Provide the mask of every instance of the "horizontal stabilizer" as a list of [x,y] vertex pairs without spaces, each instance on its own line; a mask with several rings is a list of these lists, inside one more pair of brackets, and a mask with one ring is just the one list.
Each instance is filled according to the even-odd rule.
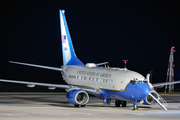
[[110,63],[108,62],[105,62],[101,63],[97,63],[96,66],[104,65]]
[[59,71],[62,71],[62,68],[51,67],[47,66],[37,65],[33,64],[23,63],[19,62],[9,61],[11,63],[23,65],[35,67],[47,69]]

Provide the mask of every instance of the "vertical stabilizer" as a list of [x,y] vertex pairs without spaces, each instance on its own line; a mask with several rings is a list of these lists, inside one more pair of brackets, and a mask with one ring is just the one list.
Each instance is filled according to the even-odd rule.
[[64,67],[66,65],[84,65],[77,57],[75,53],[71,39],[71,38],[67,24],[66,19],[64,13],[66,11],[62,10],[59,10],[60,17],[60,21],[61,35],[62,52],[63,56],[63,63]]

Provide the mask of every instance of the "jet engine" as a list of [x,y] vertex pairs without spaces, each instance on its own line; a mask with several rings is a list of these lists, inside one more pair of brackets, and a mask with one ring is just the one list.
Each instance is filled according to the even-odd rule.
[[[156,103],[154,99],[149,95],[143,100],[145,102],[142,104],[148,105],[155,104]],[[154,91],[150,91],[150,92],[158,101],[160,99],[158,93]]]
[[72,90],[67,93],[66,97],[69,102],[75,105],[84,105],[89,101],[89,97],[88,93],[80,89],[74,89],[76,90]]

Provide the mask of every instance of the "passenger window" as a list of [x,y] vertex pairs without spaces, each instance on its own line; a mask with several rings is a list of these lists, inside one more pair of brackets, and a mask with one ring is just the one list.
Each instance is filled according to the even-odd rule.
[[93,78],[91,77],[90,76],[89,80],[93,81]]
[[76,76],[74,75],[69,75],[69,78],[76,78]]
[[113,80],[107,79],[106,82],[111,83],[113,82]]
[[98,79],[99,83],[101,80],[99,77]]
[[81,79],[81,76],[77,76],[77,79]]

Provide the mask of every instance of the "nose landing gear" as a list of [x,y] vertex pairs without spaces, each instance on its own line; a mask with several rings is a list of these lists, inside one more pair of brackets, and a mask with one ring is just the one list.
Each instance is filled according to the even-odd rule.
[[138,110],[138,106],[139,105],[135,104],[134,103],[133,107],[132,111],[133,110],[137,111]]
[[137,100],[136,100],[132,102],[133,104],[133,109],[131,109],[137,111],[138,109]]

